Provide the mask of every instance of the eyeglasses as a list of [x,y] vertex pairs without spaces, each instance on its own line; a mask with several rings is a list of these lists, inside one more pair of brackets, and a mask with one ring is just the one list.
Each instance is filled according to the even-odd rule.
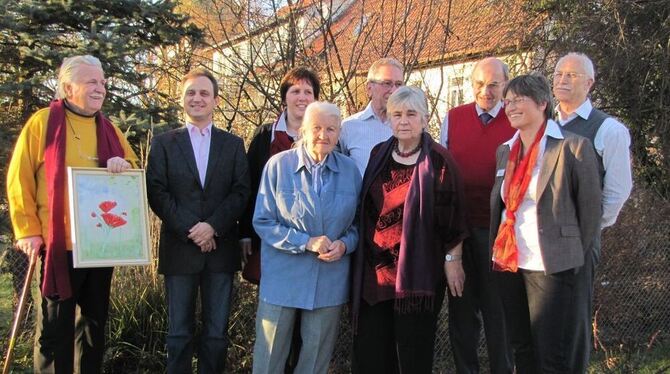
[[400,87],[404,86],[404,82],[402,81],[397,81],[385,80],[381,81],[377,80],[371,80],[370,82],[380,85],[385,89],[390,89],[393,87]]
[[560,80],[560,79],[565,77],[567,79],[573,80],[579,77],[587,75],[583,73],[571,72],[565,72],[557,71],[553,73],[553,78],[556,80]]
[[522,96],[509,100],[511,99],[504,99],[503,102],[504,106],[507,107],[513,104],[516,106],[520,103],[521,103],[526,101],[530,99],[527,97]]

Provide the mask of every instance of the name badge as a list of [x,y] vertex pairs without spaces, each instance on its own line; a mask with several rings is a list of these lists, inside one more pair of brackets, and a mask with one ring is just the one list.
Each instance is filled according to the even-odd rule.
[[499,177],[504,176],[505,172],[505,169],[498,169],[496,173],[496,177]]

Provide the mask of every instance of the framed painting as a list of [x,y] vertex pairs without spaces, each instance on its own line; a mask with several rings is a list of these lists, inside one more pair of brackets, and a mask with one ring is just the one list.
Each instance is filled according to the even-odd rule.
[[147,195],[144,169],[133,169],[120,173],[111,174],[102,168],[90,168],[68,167],[68,178],[71,238],[73,243],[73,264],[74,268],[138,265],[146,265],[151,262]]

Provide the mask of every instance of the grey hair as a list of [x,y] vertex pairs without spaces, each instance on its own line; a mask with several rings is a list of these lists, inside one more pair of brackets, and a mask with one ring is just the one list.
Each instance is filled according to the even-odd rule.
[[376,76],[380,67],[385,66],[390,66],[398,68],[402,72],[404,72],[404,67],[399,61],[394,58],[386,57],[388,58],[382,58],[376,61],[370,66],[367,77],[367,81],[370,82],[376,79]]
[[404,86],[397,89],[389,98],[387,104],[387,113],[391,113],[396,110],[401,109],[411,109],[417,112],[422,117],[425,126],[427,124],[428,116],[429,115],[427,102],[425,94],[420,88],[411,86]]
[[492,61],[496,61],[502,71],[505,82],[509,80],[509,67],[506,63],[499,59],[494,57],[488,57],[483,59],[476,62],[472,70],[471,75],[470,77],[472,82],[474,82],[474,75],[478,67],[481,63]]
[[56,96],[55,94],[56,99],[66,99],[66,94],[64,85],[72,82],[75,75],[80,65],[88,65],[100,68],[102,71],[102,65],[99,59],[90,55],[76,55],[64,59],[59,69],[57,87]]
[[553,116],[553,104],[551,90],[548,80],[543,76],[539,74],[529,74],[517,76],[508,83],[503,92],[503,96],[507,96],[507,93],[510,92],[519,96],[525,96],[533,100],[538,106],[546,102],[546,107],[544,111],[545,118],[550,120]]
[[595,81],[595,70],[594,65],[590,58],[586,54],[578,52],[570,52],[559,59],[556,65],[557,67],[565,58],[570,57],[577,58],[580,62],[586,73],[588,77]]
[[337,125],[340,128],[342,120],[341,112],[337,105],[329,102],[321,101],[314,101],[307,106],[303,117],[302,124],[303,124],[300,129],[300,138],[294,144],[295,148],[302,146],[305,133],[306,133],[309,122],[312,118],[318,114],[322,114],[336,119]]

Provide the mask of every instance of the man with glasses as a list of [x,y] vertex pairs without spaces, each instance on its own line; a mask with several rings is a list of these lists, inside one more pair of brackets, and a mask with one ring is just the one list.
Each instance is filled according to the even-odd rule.
[[[478,312],[481,311],[486,337],[491,373],[512,373],[512,361],[503,321],[503,311],[495,285],[490,276],[490,261],[488,240],[490,216],[489,197],[494,182],[496,161],[495,154],[498,146],[512,137],[514,133],[503,108],[502,94],[509,75],[507,65],[495,58],[485,58],[475,64],[471,77],[471,82],[475,101],[451,109],[445,117],[441,131],[441,144],[447,147],[458,165],[464,182],[469,224],[472,233],[464,242],[463,266],[466,276],[462,297],[449,297],[449,331],[454,359],[458,373],[479,373],[479,366],[477,353],[481,328]],[[445,261],[462,261],[459,257],[451,256]]]
[[404,84],[403,72],[404,68],[400,62],[392,58],[383,58],[374,62],[369,69],[367,79],[366,89],[370,102],[364,110],[349,117],[343,121],[339,144],[339,150],[344,154],[352,158],[363,176],[369,159],[370,150],[376,145],[388,139],[392,134],[386,111],[386,105],[389,97],[396,89]]
[[[557,119],[562,128],[585,137],[591,141],[596,151],[602,178],[601,182],[603,186],[601,229],[613,225],[619,213],[630,194],[632,187],[630,152],[630,136],[628,130],[621,122],[601,111],[594,108],[588,96],[589,92],[595,81],[594,65],[586,55],[579,53],[569,53],[558,60],[553,76],[553,92],[559,103],[556,107]],[[594,247],[585,256],[584,276],[581,280],[590,286],[577,288],[587,290],[583,304],[583,318],[575,326],[587,338],[580,340],[585,343],[585,347],[580,347],[573,353],[583,357],[583,371],[587,368],[590,348],[593,280],[595,268],[600,258],[600,236],[594,242]]]

